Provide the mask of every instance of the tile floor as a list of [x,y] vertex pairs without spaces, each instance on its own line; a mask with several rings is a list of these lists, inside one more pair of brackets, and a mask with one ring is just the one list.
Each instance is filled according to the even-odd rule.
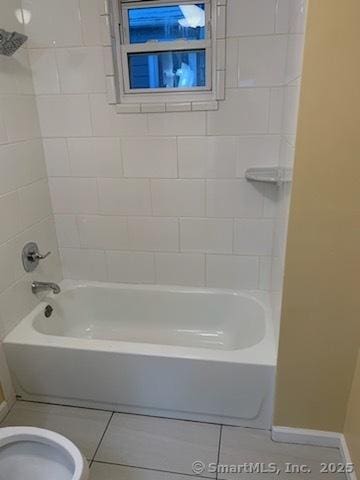
[[[189,480],[189,476],[195,476],[192,467],[193,462],[200,461],[206,464],[234,465],[263,462],[267,468],[269,463],[276,463],[282,471],[279,475],[272,473],[221,473],[217,475],[210,470],[202,473],[199,477],[216,478],[220,480],[292,479],[327,480],[346,480],[345,474],[320,474],[320,463],[341,462],[340,455],[337,449],[275,443],[271,441],[269,432],[260,430],[126,414],[88,409],[18,401],[3,422],[2,426],[20,425],[35,426],[54,430],[70,438],[82,451],[91,464],[90,476],[91,480]],[[307,465],[313,473],[289,474],[284,471],[286,462],[295,465]]]

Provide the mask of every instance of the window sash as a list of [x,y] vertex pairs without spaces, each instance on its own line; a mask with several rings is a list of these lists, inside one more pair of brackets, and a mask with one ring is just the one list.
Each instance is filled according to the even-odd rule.
[[[176,49],[171,48],[164,50],[165,49],[156,50],[151,48],[145,51],[143,49],[135,50],[126,48],[128,47],[123,48],[121,53],[123,66],[127,66],[123,69],[124,91],[126,93],[134,94],[149,93],[171,93],[169,94],[182,92],[189,93],[199,91],[211,91],[212,65],[211,66],[212,50],[210,44],[209,46],[183,49],[182,48]],[[157,88],[153,89],[149,88],[143,89],[132,89],[130,86],[130,70],[128,62],[128,53],[145,53],[155,51],[187,50],[198,50],[201,49],[205,50],[206,68],[206,85],[202,87],[174,88]],[[198,45],[198,42],[189,42],[192,43]]]
[[[121,40],[123,45],[130,45],[129,21],[128,10],[134,8],[138,9],[143,8],[147,8],[159,6],[170,6],[182,4],[183,5],[205,4],[205,32],[206,40],[211,40],[211,23],[210,0],[153,0],[148,4],[138,3],[144,0],[134,0],[131,2],[120,2],[121,16],[122,21],[121,28]],[[146,43],[140,43],[136,45],[145,45],[148,43],[164,43],[162,42],[148,42]],[[173,43],[177,42],[175,39]]]
[[[209,0],[201,0],[197,1],[191,0],[157,0],[144,4],[140,4],[136,1],[123,3],[119,4],[122,11],[122,19],[123,23],[120,27],[121,41],[122,39],[120,50],[121,55],[124,91],[125,94],[141,94],[145,93],[154,94],[158,93],[163,94],[189,93],[199,91],[211,91],[212,87],[212,52],[210,2]],[[184,51],[191,50],[205,50],[206,66],[206,85],[202,87],[179,88],[133,89],[130,86],[130,70],[128,60],[128,54],[135,53],[178,51],[180,50]],[[166,42],[162,42],[152,41],[144,43],[137,43],[131,44],[129,30],[128,10],[132,8],[149,8],[149,6],[171,6],[174,4],[194,4],[199,3],[205,4],[205,30],[206,40],[177,40]]]

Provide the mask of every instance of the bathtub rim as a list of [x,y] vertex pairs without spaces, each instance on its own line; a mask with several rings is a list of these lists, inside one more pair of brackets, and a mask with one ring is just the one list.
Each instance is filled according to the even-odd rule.
[[63,293],[70,290],[89,287],[106,288],[124,290],[193,293],[234,295],[251,299],[262,307],[265,313],[265,335],[259,343],[246,348],[234,350],[220,350],[208,348],[158,344],[141,342],[116,341],[49,335],[38,332],[32,324],[47,304],[47,299],[55,298],[54,294],[44,295],[40,302],[3,340],[3,344],[30,345],[34,346],[93,351],[161,357],[180,358],[203,361],[210,361],[257,365],[276,366],[277,356],[274,329],[271,316],[271,308],[268,293],[261,291],[255,291],[189,287],[146,284],[127,284],[91,281],[71,280],[63,280],[60,284]]

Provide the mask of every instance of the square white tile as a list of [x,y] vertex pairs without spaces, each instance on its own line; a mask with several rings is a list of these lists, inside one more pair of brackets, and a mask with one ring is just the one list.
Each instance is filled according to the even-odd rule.
[[100,15],[105,12],[101,6],[103,2],[98,0],[80,0],[80,10],[82,33],[83,41],[85,45],[102,45],[101,36],[101,28]]
[[280,137],[279,135],[259,135],[255,136],[244,136],[239,138],[239,155],[237,160],[236,177],[244,177],[247,169],[253,167],[277,166],[279,163]]
[[58,178],[54,177],[49,179],[49,183],[53,212],[60,214],[94,214],[98,213],[98,195],[96,179],[86,178]]
[[262,256],[271,255],[272,251],[274,231],[274,221],[269,219],[236,219],[235,224],[234,252],[241,255],[257,255]]
[[0,293],[10,286],[11,284],[15,282],[16,251],[13,242],[8,242],[0,246],[0,271],[7,273],[0,275]]
[[205,215],[205,181],[201,180],[173,180],[151,180],[151,191],[153,214],[156,216],[167,216],[200,217]]
[[270,34],[274,32],[275,26],[275,16],[276,0],[228,0],[227,25],[227,35],[231,37],[236,36],[264,34]]
[[72,176],[87,177],[123,177],[120,144],[119,138],[94,138],[72,138],[68,139],[68,146],[71,170]]
[[206,266],[207,264],[206,279],[206,286],[213,288],[226,288],[239,290],[243,289],[252,290],[258,288],[259,276],[259,261],[258,257],[250,256],[220,255],[207,255]]
[[177,177],[177,161],[176,138],[123,138],[121,144],[124,166],[124,175],[127,177],[146,177],[173,178]]
[[279,0],[277,7],[276,18],[276,31],[280,33],[304,33],[306,20],[306,8],[307,0]]
[[123,179],[101,178],[98,182],[100,209],[102,213],[117,215],[150,215],[151,209],[150,181],[143,179]]
[[208,123],[207,124],[207,133],[210,135],[233,135],[262,134],[267,133],[268,125],[269,103],[269,88],[243,88],[239,89],[228,89],[225,101],[220,102],[219,111],[207,112]]
[[89,94],[93,131],[93,135],[96,136],[112,137],[121,136],[139,136],[147,134],[147,114],[117,114],[114,105],[109,105],[105,94]]
[[31,49],[29,52],[29,58],[32,71],[35,93],[39,95],[42,94],[60,94],[60,89],[59,76],[56,63],[55,50],[53,49]]
[[233,219],[213,219],[207,218],[199,219],[185,218],[180,220],[180,244],[182,252],[225,253],[232,253],[233,247]]
[[40,121],[41,131],[43,137],[73,137],[92,136],[92,131],[89,104],[87,95],[46,95],[37,97],[37,103]]
[[239,139],[236,137],[181,137],[178,139],[179,167],[179,178],[234,178],[236,175],[236,164],[239,152]]
[[2,116],[5,121],[6,118],[6,128],[7,136],[9,141],[20,141],[40,137],[40,129],[36,106],[35,97],[32,95],[9,95],[0,97],[0,108],[2,111]]
[[130,246],[132,250],[143,251],[177,252],[179,249],[179,229],[178,220],[175,218],[137,217],[131,217],[128,219],[129,237]]
[[22,230],[21,214],[21,209],[20,205],[19,196],[17,192],[13,192],[6,195],[0,196],[0,216],[1,220],[0,237],[0,244],[5,242],[9,239],[17,234]]
[[106,91],[106,87],[104,69],[104,60],[102,46],[96,47],[85,47],[63,48],[56,50],[56,59],[58,67],[61,92],[66,94],[87,93],[101,93]]
[[205,285],[205,255],[197,254],[184,254],[160,253],[155,255],[157,282],[158,284],[193,286],[200,287]]
[[54,139],[44,139],[43,142],[44,151],[47,173],[49,177],[64,176],[71,176],[70,164],[66,139],[60,138],[56,138]]
[[239,67],[238,86],[241,87],[280,86],[284,84],[285,78],[285,74],[287,47],[288,41],[286,35],[270,35],[266,36],[240,37],[239,42],[238,52],[239,58],[238,63]]
[[104,250],[125,250],[129,248],[128,230],[126,217],[109,216],[99,215],[87,215],[83,216],[79,215],[77,219],[81,248],[90,248]]
[[112,419],[96,456],[96,460],[132,466],[162,470],[178,473],[192,474],[192,463],[197,460],[202,461],[206,464],[217,462],[220,426],[150,417],[115,414]]
[[27,402],[17,402],[1,426],[31,426],[41,428],[50,429],[67,437],[74,442],[88,459],[92,458],[94,454],[111,416],[110,412],[85,409]]
[[25,25],[25,32],[29,37],[29,41],[28,45],[33,48],[44,47],[76,46],[82,44],[81,27],[81,22],[78,3],[71,0],[63,0],[59,2],[56,0],[24,0],[22,7],[31,13],[31,21]]
[[65,248],[61,248],[60,251],[62,262],[64,278],[76,280],[90,280],[104,282],[108,281],[108,276],[106,263],[105,252],[100,250]]
[[52,213],[48,184],[47,180],[43,179],[24,187],[19,190],[19,196],[22,220],[24,228],[27,228],[48,216]]
[[205,135],[205,113],[201,112],[177,112],[175,113],[156,113],[148,115],[148,123],[150,135],[163,135],[168,136],[177,135],[177,136],[184,135]]
[[155,272],[154,255],[153,253],[143,252],[138,253],[132,252],[107,251],[106,254],[108,273],[110,282],[131,283],[155,283]]
[[254,185],[242,179],[236,180],[207,180],[207,216],[212,217],[258,217],[262,216],[264,199],[262,195]]
[[80,248],[80,242],[78,228],[75,215],[55,215],[54,220],[55,218],[56,232],[58,241],[60,247]]

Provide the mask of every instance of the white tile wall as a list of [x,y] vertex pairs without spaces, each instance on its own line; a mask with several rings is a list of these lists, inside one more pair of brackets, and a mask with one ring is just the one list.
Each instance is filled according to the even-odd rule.
[[44,137],[72,137],[91,136],[92,134],[89,105],[87,96],[77,95],[47,95],[42,96],[37,96],[37,104],[40,118],[41,132]]
[[267,36],[257,36],[243,37],[239,38],[238,53],[238,57],[239,73],[238,78],[239,86],[250,87],[259,86],[281,86],[284,81],[287,45],[287,36],[283,35],[271,35]]
[[237,256],[230,256],[209,255],[207,258],[207,269],[206,273],[207,281],[207,285],[210,287],[244,289],[258,289],[259,273],[259,260],[257,257]]
[[179,251],[179,229],[178,220],[175,218],[133,217],[128,219],[129,237],[130,245],[133,250],[144,251],[152,251],[175,252]]
[[107,251],[106,255],[109,279],[111,282],[132,283],[155,283],[155,271],[154,256],[152,253],[142,252],[138,253],[128,252],[121,252]]
[[177,180],[151,180],[151,196],[153,212],[154,216],[195,217],[200,217],[205,216],[205,181],[201,180],[185,180],[179,179]]
[[67,143],[70,163],[71,176],[86,177],[122,177],[123,173],[121,157],[120,142],[118,138],[99,138],[94,137],[90,138],[69,138]]
[[130,215],[151,215],[151,205],[150,182],[146,179],[105,179],[103,178],[98,180],[100,211],[105,214]]
[[219,253],[232,253],[233,249],[233,220],[227,219],[212,219],[208,218],[200,219],[185,218],[180,220],[180,239],[181,251],[186,252]]
[[96,179],[86,178],[61,178],[54,177],[49,179],[49,184],[53,210],[55,214],[69,214],[73,213],[86,214],[86,213],[93,214],[98,213],[99,209],[98,194]]
[[274,20],[275,22],[276,0],[228,0],[230,13],[227,17],[227,35],[231,37],[237,36],[269,34],[274,33],[275,29]]
[[178,137],[178,152],[179,174],[179,178],[232,178],[236,177],[236,167],[239,156],[239,137],[201,136],[203,137]]
[[61,48],[56,50],[56,60],[58,68],[61,92],[66,94],[87,93],[102,93],[106,91],[106,83],[104,73],[104,63],[102,47],[79,47],[75,48]]
[[[297,119],[300,89],[306,12],[306,0],[279,0],[277,5],[276,26],[276,31],[287,35],[288,41],[284,85],[281,90],[277,89],[272,91],[273,125],[272,131],[277,131],[281,135],[279,163],[282,167],[292,170],[294,160]],[[272,215],[275,219],[274,226],[274,232],[270,272],[267,264],[263,263],[261,268],[263,279],[267,278],[265,285],[270,285],[275,332],[277,336],[279,333],[283,280],[285,260],[287,228],[291,191],[291,184],[287,183],[280,188],[275,206]]]
[[143,138],[124,138],[122,141],[122,152],[124,160],[124,175],[127,177],[140,177],[177,178],[177,148],[176,137],[170,138]]
[[98,216],[93,215],[91,216],[78,216],[77,220],[81,247],[85,248],[113,250],[123,250],[129,248],[128,229],[126,218],[120,217]]
[[211,135],[237,135],[260,134],[268,133],[269,114],[270,102],[270,91],[266,88],[241,88],[237,89],[228,89],[225,101],[219,103],[219,110],[214,112],[208,112],[208,133]]
[[[0,62],[0,226],[0,340],[27,314],[35,307],[39,300],[31,292],[31,280],[59,281],[62,276],[55,229],[51,209],[43,147],[40,137],[40,128],[28,51],[25,45],[12,57],[1,57]],[[21,264],[21,251],[27,241],[36,241],[43,252],[51,250],[53,254],[32,274],[26,274]],[[0,13],[4,28],[21,31],[23,27],[16,21],[15,10],[21,7],[20,0],[5,0],[1,2]],[[47,74],[48,69],[42,64],[38,70],[37,85],[52,84]]]
[[[246,168],[279,164],[280,150],[284,151],[283,131],[293,136],[295,131],[293,115],[296,110],[302,39],[303,0],[228,0],[226,101],[222,102],[218,111],[196,112],[179,111],[175,112],[119,114],[107,101],[105,90],[105,73],[112,74],[111,51],[99,48],[110,39],[100,21],[100,14],[104,12],[104,3],[97,0],[23,0],[35,18],[26,28],[31,38],[30,53],[53,206],[66,277],[93,278],[124,282],[150,282],[269,289],[271,273],[270,263],[273,241],[274,219],[277,215],[278,195],[265,188],[249,184],[244,179]],[[0,184],[0,192],[14,181],[8,176]],[[4,134],[0,115],[0,143]],[[283,105],[289,105],[286,117]]]
[[205,255],[201,254],[174,254],[161,253],[155,254],[156,274],[156,279],[158,283],[162,284],[187,285],[198,286],[200,287],[205,285]]
[[106,259],[104,251],[85,249],[61,248],[60,250],[64,275],[65,278],[78,279],[84,279],[96,281],[107,281],[108,277],[106,265]]

